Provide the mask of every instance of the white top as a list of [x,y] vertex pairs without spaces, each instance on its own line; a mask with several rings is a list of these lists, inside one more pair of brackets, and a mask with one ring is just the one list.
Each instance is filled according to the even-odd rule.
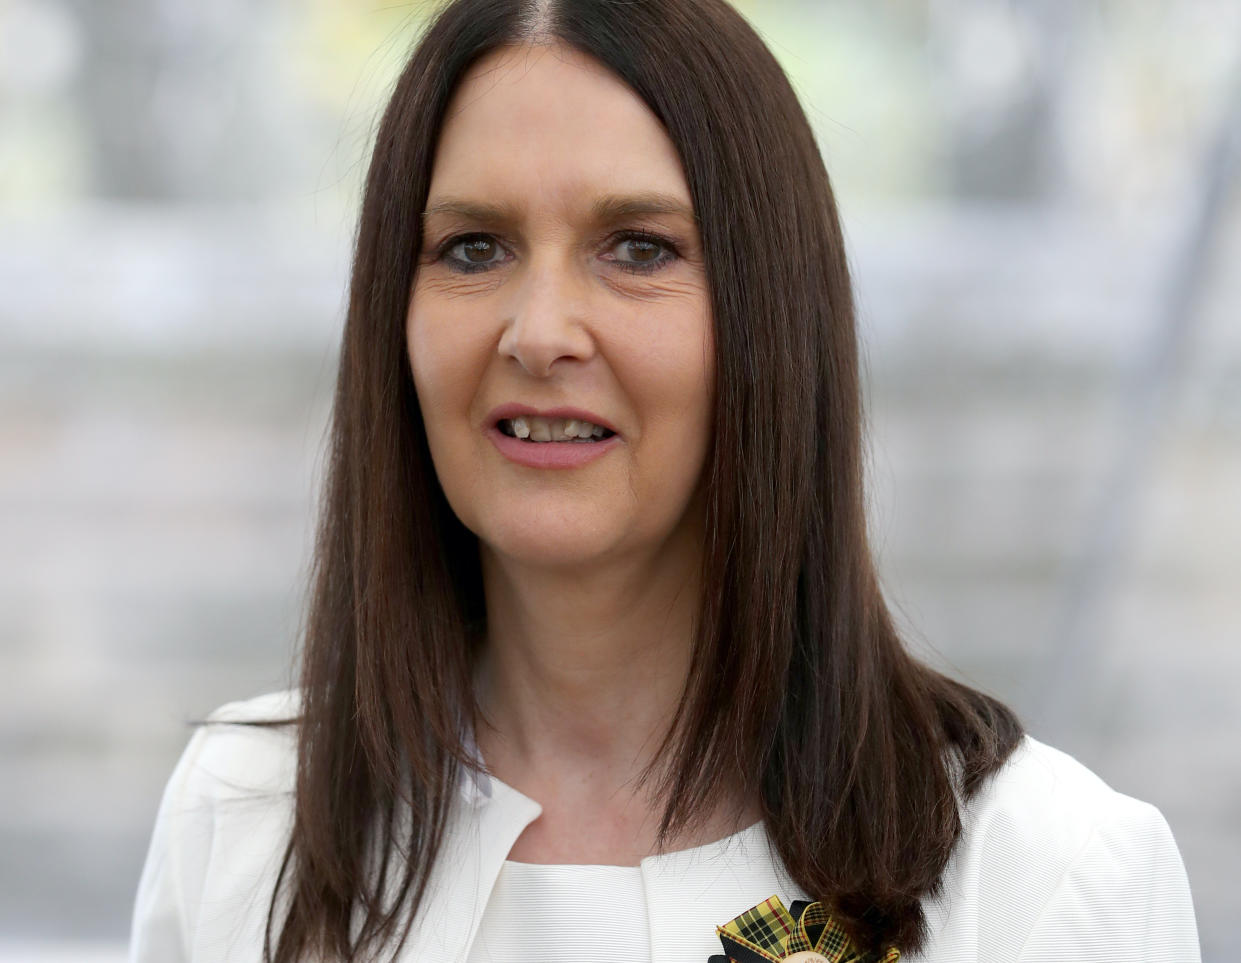
[[640,867],[601,865],[557,865],[521,863],[505,860],[483,912],[476,937],[469,951],[468,963],[582,963],[589,960],[651,963],[650,943],[645,891]]
[[[1173,836],[1158,809],[1115,792],[1074,759],[1028,737],[964,809],[962,836],[945,871],[940,896],[924,900],[929,938],[922,953],[903,956],[904,963],[1198,963],[1200,956],[1189,888]],[[196,730],[165,791],[135,903],[131,963],[260,963],[268,903],[290,828],[296,744],[292,730],[209,724]],[[722,950],[714,928],[775,894],[787,905],[807,896],[789,879],[760,824],[718,844],[644,859],[638,868],[642,883],[651,963],[702,963]],[[398,958],[401,963],[471,963],[490,895],[505,891],[495,889],[514,841],[542,813],[539,804],[495,779],[471,775],[454,802],[444,849],[432,873],[424,905]],[[296,695],[281,693],[224,707],[212,716],[216,723],[286,717],[297,712]],[[631,958],[599,953],[599,961]]]

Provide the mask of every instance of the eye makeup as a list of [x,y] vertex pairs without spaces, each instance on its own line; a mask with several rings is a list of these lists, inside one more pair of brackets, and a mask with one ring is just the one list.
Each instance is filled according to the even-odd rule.
[[[612,257],[604,257],[605,262],[632,274],[652,274],[665,268],[680,257],[677,244],[667,236],[643,229],[630,229],[617,232],[605,241],[605,250],[612,251],[626,244],[631,245],[630,254],[634,253],[633,248],[662,249],[658,255],[647,260],[628,260]],[[507,246],[492,233],[473,231],[452,235],[436,247],[430,258],[432,262],[445,264],[452,271],[463,274],[476,274],[491,270],[508,260],[471,261],[453,252],[459,248],[463,249],[475,244],[492,244],[496,251],[508,251]]]

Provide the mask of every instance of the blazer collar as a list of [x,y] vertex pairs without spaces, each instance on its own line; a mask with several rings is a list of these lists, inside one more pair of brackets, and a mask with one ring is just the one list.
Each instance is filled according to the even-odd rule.
[[[449,816],[447,831],[414,926],[399,958],[405,963],[464,963],[474,939],[484,910],[507,855],[524,829],[542,814],[542,806],[530,798],[482,772],[463,766],[457,796]],[[471,733],[466,735],[465,743],[474,759],[480,758]]]
[[[474,807],[483,806],[493,798],[497,781],[492,779],[487,773],[464,765],[462,775],[458,783],[458,795],[467,806]],[[462,741],[468,755],[478,763],[482,763],[481,755],[474,737],[472,727],[466,726],[463,730]],[[532,803],[534,802],[520,793],[515,794]]]

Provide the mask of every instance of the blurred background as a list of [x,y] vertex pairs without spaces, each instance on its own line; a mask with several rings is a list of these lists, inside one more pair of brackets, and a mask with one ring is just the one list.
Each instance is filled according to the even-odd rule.
[[[1241,958],[1241,483],[1241,0],[751,0],[740,3],[790,73],[819,135],[851,249],[867,363],[874,537],[889,593],[913,644],[927,658],[1012,703],[1038,737],[1072,752],[1119,790],[1161,807],[1187,862],[1207,963]],[[0,786],[0,961],[113,961],[123,958],[130,908],[160,792],[194,720],[219,704],[290,684],[359,189],[378,112],[430,5],[358,0],[0,0]]]

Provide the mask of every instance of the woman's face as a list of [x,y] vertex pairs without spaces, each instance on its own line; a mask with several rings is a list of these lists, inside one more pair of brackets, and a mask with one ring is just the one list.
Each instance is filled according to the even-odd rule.
[[406,330],[412,372],[438,478],[455,513],[491,552],[540,566],[573,566],[653,552],[677,536],[693,538],[702,514],[697,493],[711,439],[713,383],[712,323],[701,248],[687,185],[675,147],[643,101],[598,62],[567,47],[502,47],[476,64],[465,76],[448,109],[435,158]]

